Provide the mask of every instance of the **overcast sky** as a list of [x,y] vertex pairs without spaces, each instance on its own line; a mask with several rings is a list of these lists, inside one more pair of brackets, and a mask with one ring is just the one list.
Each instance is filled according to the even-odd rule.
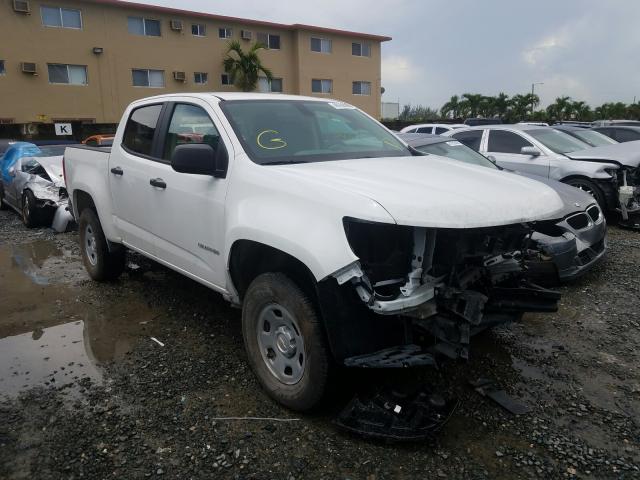
[[274,2],[247,0],[233,2],[214,0],[137,0],[141,2],[205,12],[286,23],[303,23],[391,36],[393,40],[382,45],[382,84],[386,90],[382,100],[425,105],[438,108],[453,95],[467,92],[494,95],[502,91],[510,95],[530,92],[532,82],[544,82],[535,86],[544,107],[561,94],[586,101],[593,106],[610,101],[632,102],[636,94],[640,100],[640,0],[540,0],[534,1],[494,0],[389,0],[385,2],[366,0],[278,0]]

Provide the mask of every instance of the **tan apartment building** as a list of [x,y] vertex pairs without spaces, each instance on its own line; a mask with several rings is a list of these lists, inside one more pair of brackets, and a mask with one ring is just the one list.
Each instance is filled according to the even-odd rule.
[[358,106],[376,118],[380,118],[381,92],[381,43],[391,39],[387,37],[298,24],[289,25],[110,0],[3,0],[0,4],[0,123],[19,123],[69,121],[117,123],[124,109],[132,100],[161,93],[236,90],[223,70],[222,61],[230,40],[238,40],[246,50],[257,40],[269,47],[260,53],[263,64],[273,72],[274,81],[259,80],[259,90],[336,98]]

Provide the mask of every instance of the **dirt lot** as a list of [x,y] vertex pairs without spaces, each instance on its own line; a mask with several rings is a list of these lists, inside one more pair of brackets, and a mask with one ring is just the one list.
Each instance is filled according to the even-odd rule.
[[[605,262],[577,284],[561,288],[564,295],[558,314],[526,316],[522,323],[481,336],[472,344],[471,361],[446,364],[439,370],[405,370],[398,372],[360,372],[343,383],[341,396],[321,414],[298,416],[276,405],[261,392],[245,362],[240,329],[240,312],[200,285],[132,254],[127,271],[116,284],[91,283],[79,260],[76,233],[54,235],[49,229],[25,230],[14,213],[0,212],[0,478],[15,479],[253,478],[257,479],[522,478],[640,478],[640,276],[640,233],[610,228],[610,252]],[[461,402],[451,421],[433,442],[405,445],[370,442],[341,432],[332,421],[353,392],[381,383],[427,383]],[[474,391],[467,382],[488,376],[532,409],[527,415],[514,416]],[[259,417],[271,420],[232,419],[228,417]]]

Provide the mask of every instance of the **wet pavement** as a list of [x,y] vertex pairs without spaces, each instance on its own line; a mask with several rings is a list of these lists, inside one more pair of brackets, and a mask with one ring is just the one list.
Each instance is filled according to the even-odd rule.
[[[261,392],[244,359],[239,311],[202,286],[132,253],[127,270],[119,281],[102,285],[89,281],[80,261],[76,233],[56,234],[47,229],[26,230],[12,212],[0,212],[0,479],[62,478],[324,478],[328,479],[445,478],[640,478],[640,277],[640,234],[611,228],[611,250],[605,263],[576,284],[562,287],[563,299],[557,315],[527,315],[522,323],[481,335],[472,345],[471,361],[444,364],[439,370],[361,371],[345,376],[333,403],[319,414],[298,416],[276,405]],[[460,399],[459,408],[434,441],[400,445],[367,441],[340,431],[332,420],[353,394],[382,385],[429,385],[446,396]],[[517,417],[475,391],[468,383],[487,376],[531,411]]]

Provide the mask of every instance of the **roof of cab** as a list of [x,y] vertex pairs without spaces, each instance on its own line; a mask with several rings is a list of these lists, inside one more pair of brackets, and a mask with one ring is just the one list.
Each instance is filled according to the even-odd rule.
[[131,103],[146,103],[156,101],[169,101],[174,98],[186,97],[199,98],[209,98],[213,97],[224,101],[239,100],[299,100],[325,102],[334,102],[347,103],[340,100],[323,97],[322,98],[306,96],[275,93],[232,92],[187,92],[181,93],[164,94],[140,99]]

